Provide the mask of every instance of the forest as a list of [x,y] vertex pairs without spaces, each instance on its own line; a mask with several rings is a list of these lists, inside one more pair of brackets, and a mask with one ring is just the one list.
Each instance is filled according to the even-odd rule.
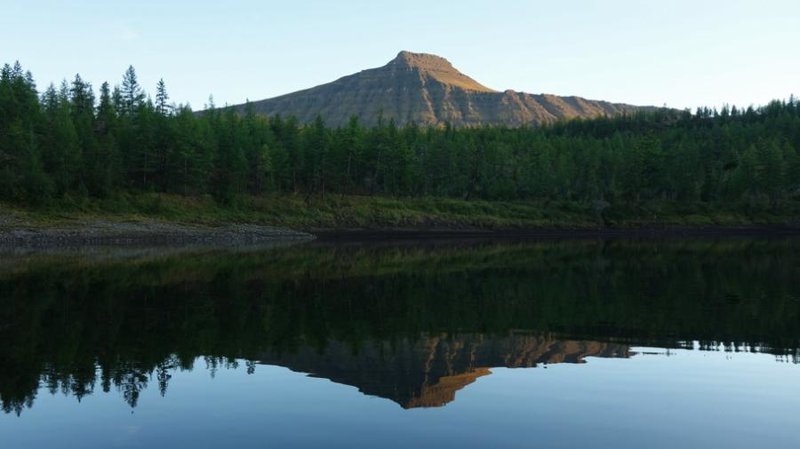
[[139,83],[135,69],[129,66],[119,85],[100,84],[99,90],[79,76],[39,91],[31,73],[17,63],[4,65],[0,79],[0,201],[22,207],[51,204],[67,198],[107,198],[125,192],[167,193],[187,197],[209,195],[220,205],[231,205],[244,196],[285,195],[322,199],[331,194],[401,198],[451,198],[466,201],[559,201],[604,207],[609,204],[644,204],[657,201],[728,206],[779,212],[800,203],[800,101],[793,97],[760,107],[684,110],[661,109],[624,116],[568,121],[538,128],[477,127],[473,128],[397,126],[390,117],[380,119],[376,127],[363,127],[354,116],[346,127],[329,128],[321,118],[307,125],[291,117],[265,117],[209,104],[203,112],[194,111],[188,106],[171,103],[164,81],[159,81],[152,98]]

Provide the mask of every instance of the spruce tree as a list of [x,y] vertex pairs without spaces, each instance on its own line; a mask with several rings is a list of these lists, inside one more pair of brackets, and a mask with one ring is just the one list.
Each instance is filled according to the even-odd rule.
[[130,65],[124,74],[120,91],[121,101],[122,102],[120,112],[124,114],[133,114],[139,107],[143,105],[145,99],[145,95],[138,81],[135,69]]
[[158,81],[155,100],[156,111],[160,114],[163,115],[170,115],[172,108],[167,102],[169,98],[163,78]]

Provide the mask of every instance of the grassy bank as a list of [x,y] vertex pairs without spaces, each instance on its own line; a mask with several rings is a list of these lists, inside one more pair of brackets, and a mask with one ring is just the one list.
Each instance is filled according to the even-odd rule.
[[0,231],[22,227],[41,228],[78,225],[92,220],[127,221],[156,220],[214,226],[233,223],[244,223],[284,227],[303,230],[370,229],[520,229],[633,228],[667,226],[720,227],[779,225],[800,226],[800,201],[787,202],[776,208],[760,205],[653,202],[641,205],[605,205],[601,208],[596,205],[567,202],[505,202],[469,201],[440,198],[399,198],[331,195],[307,198],[300,195],[241,197],[232,205],[220,205],[209,197],[187,197],[163,194],[122,194],[106,200],[61,200],[52,204],[26,208],[6,204],[0,206]]

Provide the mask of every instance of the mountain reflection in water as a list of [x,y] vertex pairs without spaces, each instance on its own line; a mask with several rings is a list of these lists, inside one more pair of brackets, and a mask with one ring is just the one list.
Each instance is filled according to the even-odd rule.
[[283,366],[295,371],[307,372],[314,376],[357,387],[362,393],[391,399],[405,408],[444,406],[455,399],[455,392],[490,373],[490,367],[528,368],[547,363],[583,363],[585,357],[629,357],[628,346],[588,341],[562,340],[546,336],[519,335],[495,336],[470,334],[465,335],[440,335],[401,339],[393,342],[365,341],[354,351],[352,346],[340,341],[331,341],[320,351],[305,346],[289,354],[264,354],[258,359],[261,363]]
[[280,366],[356,387],[365,394],[389,398],[405,408],[442,406],[454,400],[456,392],[497,367],[526,367],[555,363],[580,363],[587,357],[630,357],[632,345],[680,348],[717,349],[761,351],[796,362],[800,323],[800,243],[796,240],[729,240],[713,241],[662,241],[492,242],[350,246],[314,244],[252,252],[206,250],[189,254],[148,254],[145,258],[78,257],[62,254],[4,259],[0,276],[0,400],[4,411],[18,413],[34,405],[40,390],[82,398],[95,392],[117,390],[131,407],[136,407],[142,390],[152,385],[166,395],[173,372],[192,368],[199,357],[213,370],[237,366],[252,372],[261,363]]

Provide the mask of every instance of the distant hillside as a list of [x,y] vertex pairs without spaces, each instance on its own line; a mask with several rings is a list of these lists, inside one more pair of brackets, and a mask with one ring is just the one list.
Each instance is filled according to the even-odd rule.
[[[454,68],[450,62],[439,56],[402,51],[385,66],[362,71],[323,85],[277,97],[251,103],[258,114],[295,116],[302,122],[311,122],[319,115],[331,126],[345,125],[351,116],[356,116],[367,125],[374,124],[381,113],[386,120],[391,118],[401,125],[412,121],[422,125],[440,125],[446,122],[456,126],[499,125],[516,126],[549,123],[562,119],[619,114],[636,110],[636,106],[584,99],[580,97],[562,97],[545,94],[530,94],[509,90],[499,92],[486,87]],[[245,105],[235,105],[242,112]]]

